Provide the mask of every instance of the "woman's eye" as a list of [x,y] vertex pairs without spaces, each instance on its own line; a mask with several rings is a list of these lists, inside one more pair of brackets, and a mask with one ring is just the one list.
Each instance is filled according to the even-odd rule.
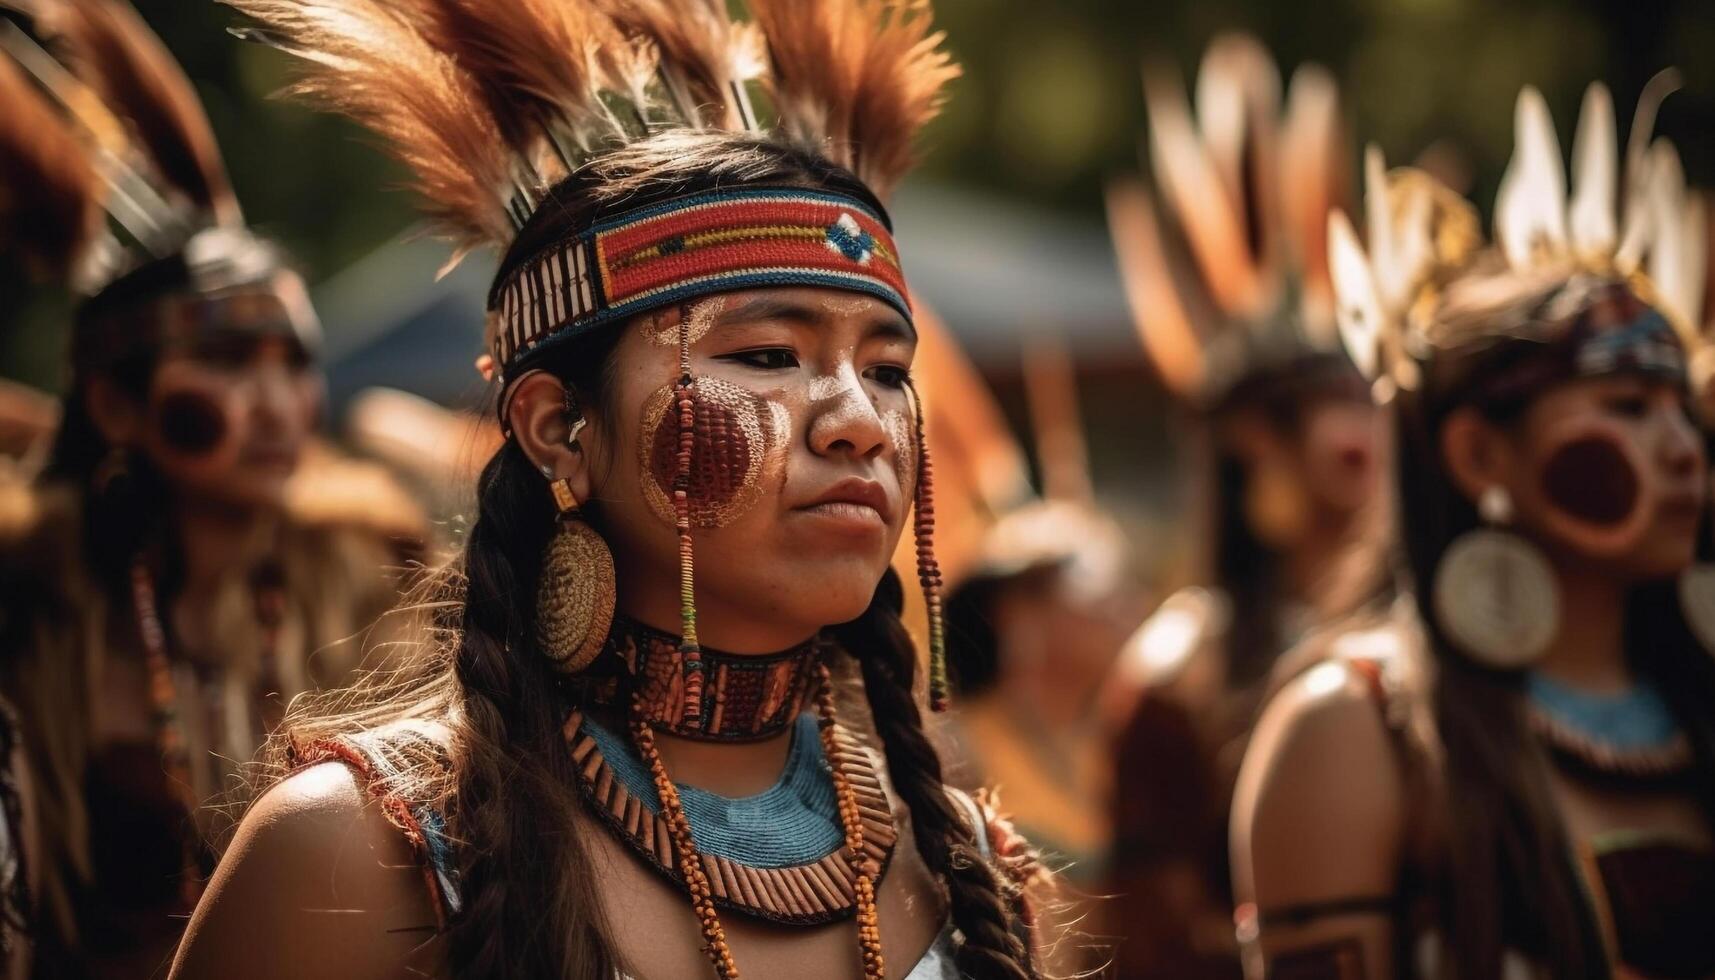
[[908,369],[894,365],[881,365],[870,369],[868,373],[871,378],[889,388],[903,388],[909,383],[910,377]]
[[773,348],[738,352],[728,355],[724,359],[762,370],[783,370],[799,367],[799,362],[794,352],[785,348]]
[[1635,396],[1618,396],[1607,399],[1606,407],[1609,412],[1616,415],[1629,418],[1640,418],[1649,413],[1649,399],[1641,395]]

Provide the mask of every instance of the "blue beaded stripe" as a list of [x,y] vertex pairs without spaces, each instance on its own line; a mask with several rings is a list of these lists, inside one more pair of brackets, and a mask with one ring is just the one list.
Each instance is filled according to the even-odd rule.
[[1680,733],[1680,726],[1658,691],[1651,685],[1640,682],[1626,692],[1615,695],[1597,694],[1579,690],[1533,671],[1527,678],[1528,693],[1538,709],[1561,726],[1584,737],[1594,745],[1617,750],[1655,749],[1669,746]]
[[[775,785],[757,795],[731,799],[693,787],[676,783],[697,851],[755,868],[788,868],[816,862],[841,847],[845,841],[830,769],[823,754],[816,715],[807,711],[796,720],[784,772]],[[585,717],[582,727],[594,741],[615,778],[654,815],[662,809],[650,771],[629,741]]]

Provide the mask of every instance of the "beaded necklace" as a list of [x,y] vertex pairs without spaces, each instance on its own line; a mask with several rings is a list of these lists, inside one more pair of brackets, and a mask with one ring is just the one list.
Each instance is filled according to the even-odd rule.
[[[199,803],[188,744],[183,727],[181,705],[154,581],[144,558],[140,555],[130,566],[130,581],[133,605],[143,652],[151,719],[168,786],[194,827],[194,819]],[[255,611],[262,635],[257,696],[265,715],[269,712],[268,696],[278,679],[277,655],[286,602],[283,580],[272,574],[254,581]],[[181,835],[182,861],[179,893],[187,908],[194,906],[201,894],[203,870],[198,834],[191,828]],[[278,717],[275,709],[273,719],[264,719],[269,728]]]
[[1556,755],[1580,768],[1604,775],[1647,780],[1674,778],[1687,772],[1693,764],[1691,744],[1656,688],[1641,682],[1620,695],[1589,694],[1535,672],[1526,679],[1531,726]]
[[[875,890],[896,834],[889,811],[883,820],[860,801],[860,784],[875,777],[872,770],[864,774],[856,760],[861,752],[837,726],[833,690],[827,666],[816,662],[818,733],[835,791],[843,839],[839,880],[849,879],[857,925],[857,938],[866,980],[882,980],[885,976]],[[634,694],[629,727],[639,755],[648,765],[661,808],[660,819],[667,840],[658,842],[659,849],[669,851],[696,913],[707,953],[719,980],[737,980],[739,972],[726,940],[717,905],[752,886],[734,874],[732,864],[699,852],[682,801],[655,745],[655,726],[641,691]],[[576,740],[582,719],[576,714],[566,727],[575,762],[581,749],[585,753],[579,771],[587,791],[591,785],[611,792],[615,781],[593,748],[593,739]],[[633,802],[620,806],[622,819],[637,804]],[[781,881],[790,898],[793,884]],[[597,807],[598,812],[612,813],[611,800],[608,808]],[[886,836],[885,846],[870,836]],[[872,792],[881,793],[878,780]]]

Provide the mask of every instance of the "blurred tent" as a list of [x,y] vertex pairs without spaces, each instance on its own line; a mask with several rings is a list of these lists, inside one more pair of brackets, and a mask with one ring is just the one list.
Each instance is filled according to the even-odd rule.
[[[1137,346],[1107,236],[1099,223],[995,200],[942,186],[921,184],[904,189],[894,204],[899,242],[915,292],[940,313],[973,361],[986,372],[1009,372],[1033,334],[1049,326],[1062,334],[1074,360],[1086,365],[1136,357]],[[475,371],[492,260],[476,254],[438,281],[434,277],[449,253],[440,242],[407,236],[391,242],[321,283],[314,295],[326,329],[330,397],[336,416],[342,416],[357,392],[380,385],[400,388],[445,405],[476,406],[487,388]]]

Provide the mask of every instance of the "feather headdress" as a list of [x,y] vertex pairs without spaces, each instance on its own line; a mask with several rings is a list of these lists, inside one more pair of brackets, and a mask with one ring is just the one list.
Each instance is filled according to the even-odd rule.
[[[23,232],[10,245],[33,256],[36,264],[76,279],[80,288],[93,290],[132,264],[178,253],[197,232],[213,227],[236,228],[243,220],[207,118],[187,77],[134,10],[114,0],[0,0],[31,16],[36,34],[49,45],[45,49],[11,21],[0,21],[0,88],[8,110],[0,124],[0,154],[8,171],[6,228]],[[27,209],[57,207],[56,217],[31,218]],[[103,209],[114,219],[110,225],[98,220]]]
[[1690,352],[1702,349],[1706,220],[1701,199],[1688,191],[1677,153],[1668,141],[1651,137],[1659,102],[1678,84],[1672,71],[1659,74],[1645,89],[1634,118],[1622,174],[1612,98],[1603,84],[1591,84],[1585,95],[1573,147],[1570,193],[1552,118],[1540,93],[1529,86],[1520,93],[1515,110],[1515,150],[1496,197],[1493,246],[1484,243],[1475,207],[1425,173],[1408,167],[1388,171],[1379,148],[1368,149],[1365,164],[1367,251],[1346,213],[1334,210],[1328,218],[1329,250],[1342,340],[1362,371],[1381,382],[1381,392],[1419,386],[1424,356],[1454,339],[1433,337],[1430,330],[1450,284],[1476,269],[1502,269],[1512,276],[1550,280],[1583,272],[1626,278],[1673,322]]
[[1158,67],[1146,67],[1144,85],[1150,125],[1146,153],[1153,167],[1155,193],[1140,182],[1115,183],[1107,192],[1109,223],[1133,315],[1146,349],[1164,382],[1181,399],[1206,400],[1230,388],[1250,370],[1318,352],[1337,351],[1324,235],[1327,209],[1345,199],[1347,145],[1336,84],[1325,70],[1310,64],[1295,71],[1283,104],[1279,71],[1265,49],[1253,37],[1229,35],[1215,39],[1203,58],[1194,91],[1195,115],[1177,78]]
[[[933,32],[925,0],[752,0],[753,23],[735,22],[719,0],[225,0],[263,25],[242,35],[266,41],[306,60],[296,91],[370,126],[415,174],[430,216],[440,231],[466,247],[481,243],[504,246],[553,184],[565,174],[640,136],[670,128],[770,129],[851,168],[878,194],[886,194],[909,167],[914,136],[940,109],[942,88],[958,73]],[[760,121],[750,99],[753,82],[773,107],[774,118]]]

